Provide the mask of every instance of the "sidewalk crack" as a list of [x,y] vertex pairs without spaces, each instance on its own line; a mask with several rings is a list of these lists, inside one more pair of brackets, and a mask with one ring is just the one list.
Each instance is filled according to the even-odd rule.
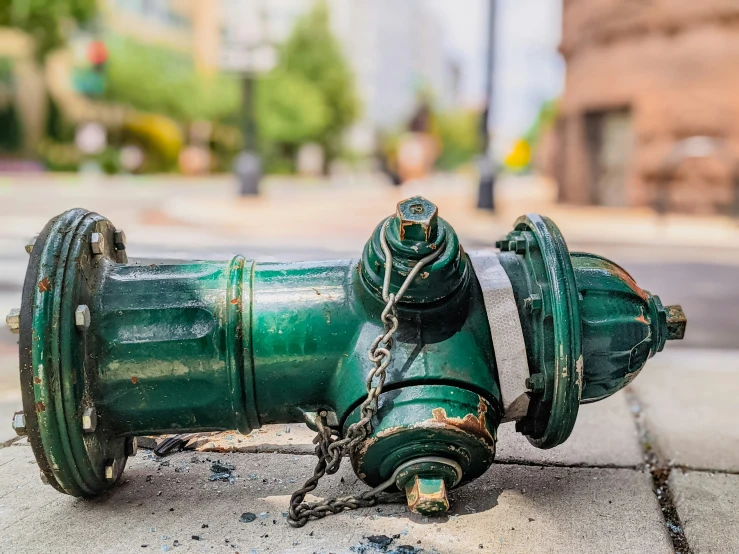
[[644,422],[644,416],[640,399],[633,389],[627,387],[625,391],[626,397],[632,412],[644,458],[646,468],[651,474],[654,492],[660,506],[666,528],[676,554],[694,554],[685,536],[684,529],[674,502],[674,497],[669,485],[669,479],[672,468],[659,453]]

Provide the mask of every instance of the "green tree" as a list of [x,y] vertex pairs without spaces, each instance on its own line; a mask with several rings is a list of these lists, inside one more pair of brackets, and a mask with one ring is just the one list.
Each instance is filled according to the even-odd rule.
[[37,56],[40,60],[51,50],[64,44],[63,26],[70,21],[80,24],[90,21],[97,12],[97,0],[0,0],[0,26],[16,27],[30,34],[35,39]]
[[294,28],[282,48],[280,64],[278,70],[297,76],[313,86],[322,97],[327,113],[325,125],[311,139],[320,143],[325,148],[327,161],[339,154],[341,135],[348,126],[356,120],[359,112],[359,104],[355,90],[353,74],[344,56],[340,45],[331,31],[329,10],[325,0],[318,0],[311,11],[297,21]]

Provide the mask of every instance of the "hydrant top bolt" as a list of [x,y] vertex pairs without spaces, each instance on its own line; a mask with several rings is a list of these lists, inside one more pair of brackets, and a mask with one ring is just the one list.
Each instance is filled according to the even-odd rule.
[[24,436],[27,434],[26,429],[26,424],[25,415],[23,411],[18,411],[13,415],[12,426],[18,436]]
[[434,204],[422,197],[416,196],[398,203],[396,211],[396,217],[399,223],[400,239],[403,240],[419,242],[431,242],[436,235],[438,226],[438,209]]
[[684,338],[687,320],[681,306],[677,305],[665,306],[665,308],[667,319],[667,340],[679,340]]
[[6,317],[6,323],[10,331],[15,334],[18,334],[20,329],[20,310],[15,308],[10,310]]

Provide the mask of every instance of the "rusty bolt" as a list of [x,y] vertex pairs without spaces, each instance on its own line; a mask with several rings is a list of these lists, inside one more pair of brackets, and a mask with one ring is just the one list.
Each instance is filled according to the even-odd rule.
[[117,476],[117,469],[115,460],[109,460],[105,463],[104,470],[104,476],[107,481],[114,481]]
[[91,234],[91,250],[93,255],[103,255],[105,246],[104,235],[101,233],[96,232]]
[[25,245],[25,249],[26,251],[29,255],[32,253],[34,245],[38,237],[39,236],[35,236]]
[[89,309],[87,305],[81,304],[75,310],[75,325],[81,330],[85,330],[89,328],[91,320],[90,315]]
[[686,317],[681,306],[677,305],[665,306],[667,318],[667,340],[680,340],[684,338],[687,321]]
[[6,317],[6,322],[7,326],[12,333],[18,334],[20,329],[20,310],[15,308],[10,310]]
[[533,393],[538,394],[544,392],[545,386],[545,379],[544,375],[540,373],[536,373],[527,378],[525,382],[527,388]]
[[40,478],[41,482],[45,485],[50,485],[49,480],[46,474],[42,471],[40,471]]
[[396,217],[399,223],[400,229],[400,239],[405,240],[419,242],[432,242],[436,236],[438,225],[438,208],[432,203],[420,196],[416,196],[398,203],[396,211]]
[[540,294],[531,294],[530,296],[524,299],[524,308],[529,312],[534,312],[538,311],[542,309],[542,300]]
[[97,425],[97,413],[96,408],[92,407],[88,407],[84,409],[82,417],[82,428],[85,433],[94,433],[96,429]]
[[415,474],[406,484],[405,489],[408,507],[412,511],[424,515],[433,515],[445,512],[449,509],[450,504],[448,499],[446,485],[443,478],[439,478],[423,477]]
[[135,457],[137,454],[138,446],[136,437],[127,437],[125,443],[125,455],[128,457]]
[[26,422],[25,415],[23,411],[19,411],[14,413],[12,421],[12,426],[14,430],[18,436],[24,436],[27,434],[26,429]]
[[114,246],[116,250],[125,250],[126,246],[126,236],[124,230],[117,229],[114,233]]

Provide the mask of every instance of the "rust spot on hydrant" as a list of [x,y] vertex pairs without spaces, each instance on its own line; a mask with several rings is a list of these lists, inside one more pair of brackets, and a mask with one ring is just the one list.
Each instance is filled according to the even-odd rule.
[[40,401],[36,403],[35,407],[35,411],[40,413],[41,412],[45,412],[46,408],[44,403]]
[[478,406],[478,415],[468,414],[462,418],[448,417],[444,408],[437,408],[432,410],[433,421],[451,426],[479,437],[481,437],[490,442],[495,442],[486,426],[486,417],[487,408],[481,397]]
[[48,277],[43,278],[38,284],[38,290],[42,293],[51,290],[51,283]]
[[138,378],[136,376],[132,376],[131,379],[132,384],[136,385],[138,381]]
[[230,303],[233,305],[235,305],[239,303],[239,299],[237,298],[235,298],[230,301]]

